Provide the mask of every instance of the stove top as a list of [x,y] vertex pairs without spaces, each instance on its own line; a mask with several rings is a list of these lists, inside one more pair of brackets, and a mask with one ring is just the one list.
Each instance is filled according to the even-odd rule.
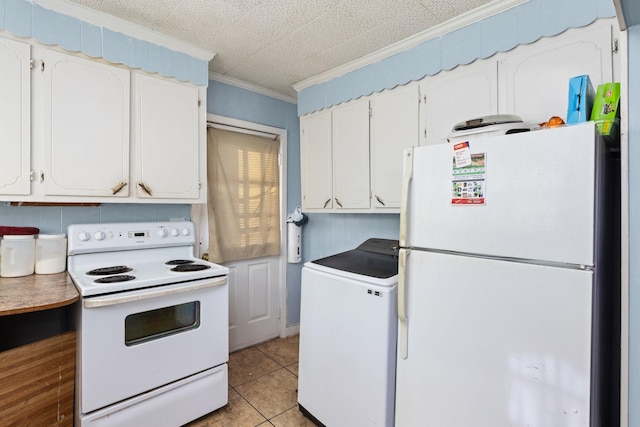
[[196,258],[194,254],[195,235],[192,222],[168,222],[161,223],[86,224],[68,226],[69,246],[68,271],[79,293],[84,297],[94,296],[205,279],[228,275],[228,268]]

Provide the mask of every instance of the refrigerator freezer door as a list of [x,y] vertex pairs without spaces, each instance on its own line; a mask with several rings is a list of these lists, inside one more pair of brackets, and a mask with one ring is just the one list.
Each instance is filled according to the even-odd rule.
[[397,358],[396,425],[404,427],[428,427],[511,426],[515,427],[588,426],[590,414],[590,381],[592,272],[412,250],[406,260],[406,287],[408,334],[407,359]]
[[[589,123],[497,137],[488,137],[469,140],[470,154],[484,154],[484,174],[476,177],[485,180],[477,183],[485,202],[479,205],[468,204],[460,205],[453,204],[454,194],[454,145],[448,144],[414,148],[412,168],[404,168],[412,173],[412,178],[403,180],[407,187],[408,199],[400,221],[406,223],[406,232],[401,234],[401,246],[424,248],[582,265],[594,265],[594,250],[596,195],[596,157],[598,150],[594,123]],[[474,180],[462,184],[475,185]]]

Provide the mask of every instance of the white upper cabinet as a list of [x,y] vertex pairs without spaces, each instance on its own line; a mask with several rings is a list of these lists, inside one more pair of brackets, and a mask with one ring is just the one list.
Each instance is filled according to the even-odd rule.
[[46,195],[93,196],[126,197],[128,193],[129,169],[129,136],[130,72],[126,69],[50,50],[45,50],[39,68],[44,77],[43,104],[43,129],[45,161],[43,170],[36,170],[39,179],[43,181]]
[[202,184],[200,159],[205,157],[200,151],[199,91],[196,87],[138,73],[135,73],[134,80],[134,121],[135,125],[134,142],[136,159],[135,180],[135,190],[137,197],[159,199],[199,199]]
[[152,203],[204,203],[206,199],[206,88],[137,71],[133,72],[126,67],[63,52],[59,50],[0,37],[0,169],[0,200],[9,201],[81,203],[135,202]]
[[612,25],[596,24],[589,28],[568,31],[555,37],[541,40],[534,44],[520,47],[514,53],[507,55],[499,62],[500,88],[500,109],[502,113],[515,114],[521,117],[523,121],[530,123],[539,123],[547,121],[551,116],[559,116],[566,120],[569,78],[588,74],[595,91],[599,84],[614,81],[612,51]]
[[425,132],[427,145],[445,143],[455,124],[459,122],[479,117],[498,113],[498,83],[497,66],[495,60],[487,60],[483,61],[477,61],[469,65],[459,66],[450,71],[444,71],[436,75],[425,78],[426,101],[425,106]]
[[342,211],[368,209],[370,203],[369,174],[369,103],[367,99],[354,101],[326,110],[300,117],[301,140],[302,209],[306,211]]
[[332,112],[333,168],[333,190],[334,208],[343,209],[364,209],[370,207],[369,165],[369,102],[366,98],[350,102],[335,108]]
[[30,68],[31,50],[29,44],[2,38],[0,42],[0,183],[0,194],[19,195],[30,195],[30,145],[31,141],[30,128],[31,124],[30,117]]
[[371,96],[370,140],[371,160],[371,206],[377,209],[400,208],[403,154],[405,148],[419,145],[420,88],[418,84],[412,83],[407,85],[378,93]]
[[301,155],[302,209],[331,209],[333,200],[332,179],[332,116],[330,110],[324,110],[316,113],[300,117],[301,141],[300,151]]

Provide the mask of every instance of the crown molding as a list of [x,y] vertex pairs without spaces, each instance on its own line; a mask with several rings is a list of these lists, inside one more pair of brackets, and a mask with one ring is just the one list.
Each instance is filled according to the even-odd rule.
[[148,41],[185,54],[204,60],[209,61],[214,57],[215,53],[175,38],[160,33],[139,25],[66,0],[27,0],[44,8],[66,15],[76,18],[84,22],[118,32],[142,40]]
[[379,61],[417,46],[421,44],[482,20],[486,18],[525,3],[530,0],[495,0],[459,16],[383,48],[379,50],[355,60],[320,74],[301,81],[292,86],[297,92],[311,86],[326,82],[347,73]]
[[284,101],[293,104],[297,104],[297,98],[285,95],[281,93],[259,86],[237,79],[213,72],[209,72],[209,79],[254,92],[266,96]]

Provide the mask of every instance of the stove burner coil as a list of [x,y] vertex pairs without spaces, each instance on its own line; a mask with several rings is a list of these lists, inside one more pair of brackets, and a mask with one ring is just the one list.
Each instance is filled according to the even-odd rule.
[[171,260],[165,263],[165,265],[169,265],[173,266],[191,264],[195,262],[193,260],[181,259],[174,259],[176,260]]
[[115,276],[110,276],[104,277],[94,280],[94,283],[104,284],[109,283],[115,283],[124,282],[128,281],[133,280],[137,277],[129,275],[128,275],[113,275]]
[[198,271],[208,269],[210,268],[210,266],[201,264],[182,264],[172,268],[171,271],[180,272],[185,272]]
[[85,274],[90,275],[97,275],[101,276],[106,275],[120,274],[132,271],[132,268],[125,266],[109,266],[111,267],[98,268],[90,271]]

